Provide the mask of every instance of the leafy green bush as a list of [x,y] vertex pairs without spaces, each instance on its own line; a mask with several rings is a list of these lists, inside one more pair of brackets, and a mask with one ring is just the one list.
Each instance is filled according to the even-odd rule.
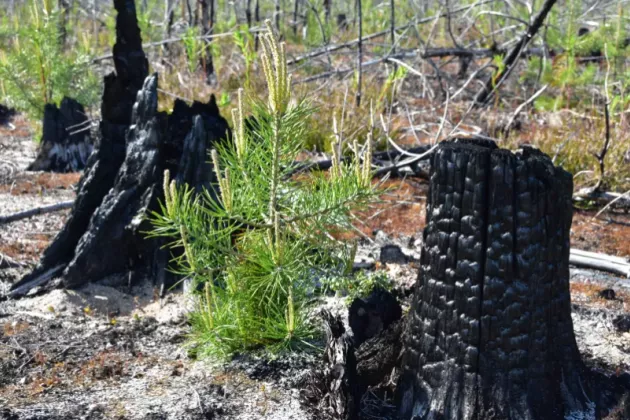
[[14,35],[10,37],[6,48],[0,49],[0,91],[4,101],[13,107],[26,113],[31,119],[41,119],[45,103],[59,103],[64,96],[71,96],[89,108],[98,102],[100,94],[100,79],[90,71],[91,57],[87,50],[77,47],[67,50],[61,42],[61,29],[59,25],[60,12],[52,6],[50,0],[43,0],[44,7],[42,11],[35,2],[31,5],[27,22],[12,21]]
[[334,239],[330,233],[350,228],[350,209],[363,207],[376,198],[377,191],[371,182],[371,146],[369,140],[362,155],[358,143],[353,143],[354,159],[349,165],[336,160],[329,174],[313,173],[292,176],[297,158],[309,129],[308,118],[314,111],[305,100],[292,100],[284,44],[278,44],[267,21],[268,32],[261,36],[261,60],[269,91],[268,101],[249,100],[255,122],[245,125],[243,96],[240,90],[238,107],[233,111],[233,140],[217,146],[211,154],[218,183],[216,190],[197,194],[188,186],[178,186],[165,177],[165,202],[160,213],[153,214],[154,235],[178,238],[170,245],[185,249],[175,260],[176,270],[204,289],[197,297],[198,307],[191,317],[193,329],[192,340],[202,355],[226,356],[236,352],[263,346],[275,349],[307,341],[315,332],[309,316],[309,300],[314,290],[313,277],[316,272],[341,266],[352,253],[350,247]]

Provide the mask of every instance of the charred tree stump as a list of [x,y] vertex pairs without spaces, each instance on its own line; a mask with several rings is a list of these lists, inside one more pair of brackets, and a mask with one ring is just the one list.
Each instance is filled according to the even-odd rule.
[[44,109],[43,126],[43,132],[36,160],[26,169],[30,171],[76,172],[84,169],[93,147],[90,132],[89,120],[82,105],[74,99],[64,97],[59,108],[54,104],[46,104]]
[[125,135],[131,123],[131,115],[136,96],[148,74],[148,62],[142,48],[142,42],[133,0],[114,0],[114,5],[117,12],[116,23],[116,42],[113,48],[113,55],[115,71],[105,76],[101,110],[102,119],[99,125],[93,153],[89,157],[84,173],[79,183],[75,204],[63,228],[43,254],[38,265],[33,272],[26,276],[12,287],[12,296],[18,296],[26,293],[35,287],[46,284],[55,276],[60,274],[73,257],[75,247],[85,232],[92,216],[114,183],[116,175],[125,158]]
[[420,271],[411,311],[406,325],[401,378],[398,385],[399,413],[403,419],[445,420],[518,419],[545,420],[573,418],[595,418],[595,405],[589,373],[581,361],[573,331],[569,286],[569,236],[572,217],[572,176],[554,165],[547,156],[533,149],[526,149],[517,154],[497,149],[494,143],[465,143],[449,142],[442,145],[433,156]]
[[115,73],[106,76],[102,107],[103,119],[100,124],[96,145],[80,183],[75,204],[64,227],[45,251],[37,267],[12,287],[10,296],[19,297],[35,290],[45,290],[59,286],[74,287],[113,276],[132,280],[137,276],[149,276],[162,286],[169,285],[175,280],[165,271],[170,254],[162,248],[163,240],[144,238],[150,227],[144,216],[147,212],[159,210],[159,201],[163,196],[162,184],[164,171],[168,168],[178,182],[185,182],[199,189],[211,186],[215,176],[206,161],[206,152],[214,142],[229,137],[229,129],[226,121],[220,115],[213,95],[207,104],[195,102],[192,106],[176,100],[173,113],[169,115],[157,111],[157,74],[145,79],[148,66],[142,48],[133,1],[115,0],[117,12],[117,42],[114,48]]
[[16,112],[13,109],[6,106],[0,103],[0,125],[4,125],[5,124],[14,116]]
[[[119,150],[100,148],[91,157],[93,164],[82,181],[76,204],[66,225],[46,251],[35,270],[13,286],[11,296],[22,296],[37,287],[51,288],[58,286],[73,287],[115,276],[124,280],[144,276],[151,277],[162,287],[175,283],[166,270],[170,255],[162,249],[163,239],[146,239],[146,232],[152,228],[144,216],[150,212],[159,210],[159,200],[163,200],[163,173],[168,168],[178,182],[194,186],[198,189],[211,187],[216,179],[205,157],[212,144],[229,136],[228,124],[220,115],[213,96],[208,104],[196,103],[191,107],[182,102],[177,102],[174,114],[168,115],[157,111],[157,74],[146,78],[145,86],[138,93],[138,100],[133,109],[132,124],[126,135],[126,149],[123,153],[123,160],[112,181],[98,169],[112,163],[112,156],[118,157]],[[103,198],[99,201],[101,186],[109,183]],[[96,206],[91,214],[83,214],[80,209]],[[58,281],[50,282],[58,276]],[[85,229],[79,229],[86,223]]]
[[401,318],[402,312],[401,306],[392,294],[382,289],[376,289],[365,299],[358,298],[353,301],[349,309],[349,329],[339,316],[335,317],[328,312],[323,313],[326,344],[321,369],[316,370],[307,378],[302,395],[304,401],[316,408],[315,419],[354,420],[360,418],[360,407],[362,398],[368,387],[387,386],[390,382],[392,372],[398,362],[402,344],[400,337],[402,324]]

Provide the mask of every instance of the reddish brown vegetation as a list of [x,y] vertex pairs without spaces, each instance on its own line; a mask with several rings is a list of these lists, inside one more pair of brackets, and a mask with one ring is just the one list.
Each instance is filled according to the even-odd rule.
[[630,215],[618,215],[610,216],[610,220],[607,214],[603,214],[601,218],[595,219],[594,217],[596,213],[593,211],[575,210],[573,220],[571,241],[573,247],[590,251],[599,252],[619,256],[630,257]]
[[46,190],[57,189],[70,189],[77,184],[81,176],[81,173],[67,173],[63,174],[57,173],[23,173],[10,184],[0,184],[0,193],[9,193],[13,195],[32,194],[43,194]]

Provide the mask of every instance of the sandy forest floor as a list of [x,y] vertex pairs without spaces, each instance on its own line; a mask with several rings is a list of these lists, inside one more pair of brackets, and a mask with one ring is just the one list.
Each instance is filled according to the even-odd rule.
[[[253,356],[243,356],[223,365],[192,359],[184,346],[188,329],[185,314],[186,300],[180,292],[173,292],[161,300],[148,282],[125,290],[95,284],[76,291],[55,290],[47,295],[0,303],[0,419],[309,419],[308,409],[300,405],[300,389],[304,376],[317,362],[317,354],[285,355],[275,360]],[[589,364],[619,374],[630,371],[630,321],[622,317],[630,311],[630,281],[590,270],[572,269],[571,274],[574,324],[581,351]],[[366,259],[378,261],[380,246],[395,242],[413,259],[408,265],[388,264],[382,267],[401,289],[409,289],[415,280],[420,233],[423,227],[425,182],[417,179],[389,180],[390,191],[383,197],[385,203],[365,217],[361,230],[365,236],[359,255]],[[25,172],[24,168],[34,158],[36,146],[24,121],[17,116],[9,125],[0,126],[0,215],[72,199],[79,174],[63,175]],[[0,254],[10,257],[23,266],[0,269],[0,295],[33,264],[65,221],[66,211],[32,218],[0,226]],[[611,215],[596,219],[593,212],[576,211],[572,235],[573,247],[630,257],[630,216]],[[342,302],[332,299],[324,304],[340,309]]]

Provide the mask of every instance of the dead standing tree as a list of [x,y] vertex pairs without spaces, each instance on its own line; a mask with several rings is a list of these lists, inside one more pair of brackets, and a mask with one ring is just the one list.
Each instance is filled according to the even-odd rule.
[[215,22],[215,0],[200,0],[201,8],[201,17],[202,23],[201,28],[204,39],[204,51],[201,57],[202,67],[204,69],[206,77],[206,83],[213,86],[216,82],[216,76],[213,63],[211,39],[206,37],[212,35]]
[[485,106],[488,102],[494,93],[511,73],[519,59],[525,52],[532,39],[543,25],[546,18],[557,0],[546,0],[541,9],[513,48],[508,53],[504,59],[502,69],[498,71],[490,77],[482,88],[480,89],[475,98],[475,104],[478,106]]
[[204,186],[209,189],[214,180],[212,169],[206,162],[206,151],[213,143],[229,135],[227,122],[220,116],[213,96],[208,104],[194,103],[191,107],[181,101],[176,101],[172,115],[157,112],[157,75],[147,77],[148,67],[146,58],[142,49],[133,0],[114,0],[117,12],[117,40],[113,52],[116,72],[106,76],[99,135],[95,148],[80,182],[76,200],[66,224],[46,250],[36,268],[12,287],[10,296],[19,297],[33,290],[49,289],[58,286],[73,287],[112,276],[132,280],[137,276],[151,276],[161,286],[168,285],[170,280],[165,270],[170,256],[162,247],[163,241],[144,237],[150,226],[144,217],[147,212],[159,209],[159,201],[163,196],[163,173],[167,168],[176,180],[200,188]]

